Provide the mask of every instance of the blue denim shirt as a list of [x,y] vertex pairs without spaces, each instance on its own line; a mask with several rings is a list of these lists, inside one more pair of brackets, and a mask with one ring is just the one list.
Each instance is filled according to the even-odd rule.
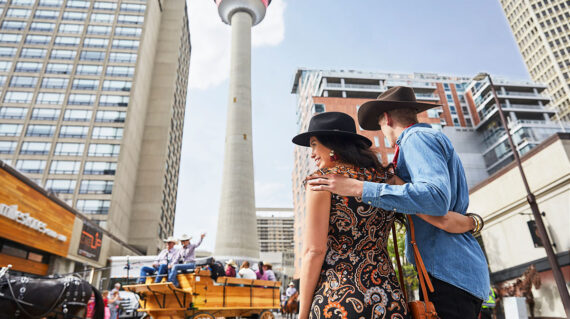
[[[432,276],[462,289],[484,301],[488,297],[490,282],[486,259],[477,241],[471,233],[457,234],[448,233],[425,222],[413,214],[419,213],[437,216],[445,215],[449,210],[465,214],[469,204],[468,188],[462,164],[449,139],[443,134],[431,128],[430,124],[416,124],[404,130],[396,142],[400,150],[396,174],[408,184],[402,185],[391,185],[380,183],[364,182],[362,201],[383,209],[412,215],[415,228],[416,241],[427,270]],[[413,263],[414,259],[408,232],[406,238],[406,257]]]

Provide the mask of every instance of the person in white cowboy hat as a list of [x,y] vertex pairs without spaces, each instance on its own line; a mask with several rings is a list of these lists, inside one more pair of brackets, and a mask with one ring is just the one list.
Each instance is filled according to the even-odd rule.
[[237,265],[233,259],[229,259],[231,260],[226,261],[226,269],[225,269],[227,278],[228,277],[236,277],[236,271]]
[[197,244],[191,244],[190,241],[192,237],[188,235],[184,234],[179,238],[182,246],[177,252],[170,263],[170,271],[168,277],[168,281],[172,282],[176,287],[179,287],[179,283],[177,277],[178,271],[182,271],[191,269],[195,269],[195,249],[200,246],[205,236],[204,232],[200,237],[200,239]]
[[293,282],[290,282],[287,289],[286,290],[285,295],[286,293],[286,297],[283,303],[283,306],[285,306],[290,298],[294,295],[297,291]]
[[152,266],[152,267],[145,266],[141,268],[139,279],[139,283],[144,283],[146,280],[146,276],[157,274],[155,281],[158,284],[166,274],[167,276],[170,263],[174,257],[178,249],[174,247],[176,246],[177,241],[175,237],[171,236],[166,239],[162,240],[166,243],[166,248],[160,252]]

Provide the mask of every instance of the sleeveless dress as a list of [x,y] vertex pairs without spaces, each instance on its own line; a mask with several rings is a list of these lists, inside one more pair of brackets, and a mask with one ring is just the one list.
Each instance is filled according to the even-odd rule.
[[[388,237],[395,217],[393,212],[374,207],[362,202],[360,197],[345,197],[332,194],[326,255],[315,291],[309,315],[310,319],[333,318],[365,319],[372,318],[409,318],[409,312],[400,287],[387,250]],[[319,170],[312,175],[337,174],[365,181],[383,182],[390,176],[388,171],[378,171],[370,169],[354,169],[341,166]]]

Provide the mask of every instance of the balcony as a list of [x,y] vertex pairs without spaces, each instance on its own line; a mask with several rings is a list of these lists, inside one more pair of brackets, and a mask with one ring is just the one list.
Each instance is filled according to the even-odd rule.
[[431,93],[415,93],[415,95],[417,100],[428,101],[440,101],[440,99],[439,95]]

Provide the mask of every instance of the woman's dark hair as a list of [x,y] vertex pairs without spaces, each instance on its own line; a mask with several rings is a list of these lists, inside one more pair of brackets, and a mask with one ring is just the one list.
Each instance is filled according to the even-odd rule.
[[326,135],[316,136],[316,137],[321,144],[334,151],[334,154],[338,156],[339,160],[348,164],[354,165],[356,167],[380,170],[383,168],[377,156],[364,141],[358,139],[332,135],[324,136]]
[[262,261],[261,260],[258,264],[258,270],[261,275],[263,275],[264,271],[263,270],[263,265],[264,265]]

